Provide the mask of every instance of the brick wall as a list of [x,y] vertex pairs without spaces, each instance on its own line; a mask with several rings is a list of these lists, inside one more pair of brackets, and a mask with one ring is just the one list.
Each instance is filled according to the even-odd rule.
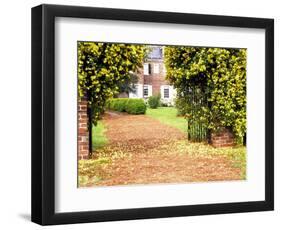
[[[148,75],[143,75],[143,84],[146,85],[152,85],[152,94],[155,95],[156,95],[162,92],[160,92],[160,86],[163,85],[169,85],[169,84],[165,79],[164,64],[162,59],[158,60],[148,60],[147,63],[149,63],[151,67],[151,73]],[[154,68],[153,70],[154,64],[159,64],[159,73],[154,73]]]
[[88,159],[89,155],[89,143],[88,138],[89,140],[88,134],[89,136],[88,129],[87,125],[88,127],[87,121],[88,123],[87,110],[87,100],[84,98],[78,101],[78,159]]
[[230,129],[226,128],[217,133],[212,133],[211,136],[211,142],[212,146],[217,147],[227,147],[234,146],[235,144],[233,132]]

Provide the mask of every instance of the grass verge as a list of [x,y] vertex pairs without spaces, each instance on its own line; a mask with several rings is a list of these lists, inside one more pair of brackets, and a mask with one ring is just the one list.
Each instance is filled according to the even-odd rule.
[[164,124],[174,127],[185,133],[187,132],[187,122],[185,118],[177,116],[177,109],[173,107],[159,107],[156,109],[147,108],[146,115],[155,119],[159,121]]
[[98,122],[97,126],[93,126],[92,129],[92,141],[93,149],[94,151],[103,147],[108,143],[108,141],[105,135],[106,128],[105,127],[102,121],[98,121]]

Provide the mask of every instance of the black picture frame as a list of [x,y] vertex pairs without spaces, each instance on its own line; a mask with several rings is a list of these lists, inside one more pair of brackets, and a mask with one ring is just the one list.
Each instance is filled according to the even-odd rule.
[[[32,8],[32,210],[32,221],[42,225],[65,224],[91,222],[125,220],[134,219],[155,218],[231,213],[274,210],[274,204],[274,20],[270,19],[239,17],[178,13],[101,8],[54,5],[40,5]],[[62,17],[119,20],[145,22],[202,25],[265,29],[265,125],[265,201],[210,204],[196,205],[129,209],[62,213],[55,213],[55,88],[55,29],[55,17]]]

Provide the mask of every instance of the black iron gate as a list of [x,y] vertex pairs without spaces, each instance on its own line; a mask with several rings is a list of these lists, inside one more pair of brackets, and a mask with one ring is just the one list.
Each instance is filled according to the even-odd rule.
[[203,114],[202,109],[209,107],[208,106],[207,93],[208,92],[204,91],[204,87],[192,86],[191,88],[191,85],[188,89],[188,102],[189,106],[188,127],[188,139],[192,141],[200,142],[204,141],[208,141],[209,137],[209,134],[207,126],[208,126],[208,121],[206,117],[203,117]]

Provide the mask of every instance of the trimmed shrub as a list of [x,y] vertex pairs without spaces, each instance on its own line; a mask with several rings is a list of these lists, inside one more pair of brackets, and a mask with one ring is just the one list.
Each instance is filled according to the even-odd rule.
[[148,103],[150,108],[155,109],[159,107],[160,103],[160,95],[156,95],[158,96],[150,96],[148,99]]
[[162,101],[162,103],[160,100],[160,107],[169,107],[171,106],[167,103]]
[[130,114],[145,114],[146,110],[146,105],[143,99],[130,99],[127,101],[126,108],[126,112],[128,112]]
[[107,101],[106,108],[115,111],[122,112],[126,112],[130,114],[145,114],[146,110],[146,105],[143,99],[122,98],[115,98]]
[[117,98],[119,99],[114,99],[110,100],[109,105],[109,109],[110,109],[120,112],[125,112],[126,110],[126,104],[128,100],[128,98]]

